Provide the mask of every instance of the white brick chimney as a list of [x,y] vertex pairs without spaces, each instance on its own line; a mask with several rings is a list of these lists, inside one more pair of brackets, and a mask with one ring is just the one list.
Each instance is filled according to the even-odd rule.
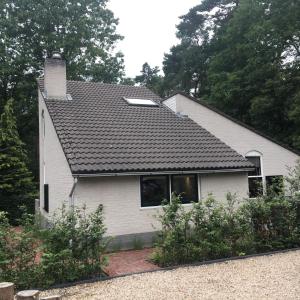
[[50,58],[46,58],[44,68],[44,91],[47,98],[52,98],[65,100],[67,96],[66,97],[67,92],[66,85],[66,62],[62,58],[60,52],[53,52],[52,57]]

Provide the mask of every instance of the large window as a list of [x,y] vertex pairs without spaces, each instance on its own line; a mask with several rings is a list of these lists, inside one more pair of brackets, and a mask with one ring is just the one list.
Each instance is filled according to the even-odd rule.
[[245,157],[256,167],[253,171],[248,172],[249,193],[249,197],[251,198],[255,198],[263,194],[263,180],[261,164],[261,157],[257,155],[255,156],[250,155]]
[[169,179],[168,175],[164,175],[160,176],[161,175],[157,176],[141,176],[141,206],[144,207],[159,206],[161,205],[163,200],[165,199],[169,200],[170,196],[169,189]]
[[158,206],[162,205],[162,201],[165,200],[170,201],[171,196],[171,192],[180,195],[181,200],[183,204],[199,201],[198,194],[197,174],[193,174],[191,175],[174,175],[170,176],[168,175],[146,176],[141,176],[141,207],[147,207]]
[[187,203],[196,202],[198,201],[198,194],[197,175],[195,174],[191,175],[172,175],[171,180],[171,184],[172,190],[176,195],[180,195],[181,200],[183,204]]

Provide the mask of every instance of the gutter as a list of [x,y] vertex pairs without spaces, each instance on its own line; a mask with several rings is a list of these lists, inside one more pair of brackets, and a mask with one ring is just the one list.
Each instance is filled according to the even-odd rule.
[[[214,170],[201,170],[181,171],[165,171],[145,172],[133,172],[125,173],[127,172],[121,173],[104,173],[84,174],[74,174],[74,176],[85,178],[83,177],[95,177],[116,176],[127,176],[148,175],[154,175],[175,174],[208,174],[223,173],[244,172],[254,171],[254,168],[244,168],[242,169],[234,169]],[[73,191],[73,187],[72,189],[71,193]]]
[[75,190],[78,180],[78,178],[76,177],[74,177],[74,181],[69,195],[69,203],[70,207],[72,207],[73,209],[74,205],[74,194]]

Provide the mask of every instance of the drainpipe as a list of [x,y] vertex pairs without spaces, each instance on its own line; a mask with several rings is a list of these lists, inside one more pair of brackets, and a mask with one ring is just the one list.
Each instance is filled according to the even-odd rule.
[[69,195],[69,204],[72,209],[74,208],[74,194],[77,183],[78,182],[78,178],[76,177],[74,177],[74,181],[72,187],[72,188]]

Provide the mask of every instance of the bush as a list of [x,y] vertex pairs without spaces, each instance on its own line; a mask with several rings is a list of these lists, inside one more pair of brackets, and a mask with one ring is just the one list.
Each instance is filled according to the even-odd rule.
[[12,227],[9,222],[6,212],[0,212],[0,281],[6,281],[15,282],[18,288],[27,288],[33,283],[34,285],[39,282],[40,274],[40,269],[35,260],[38,252],[39,252],[39,243],[32,229],[30,222],[33,217],[24,213],[22,219],[20,222],[23,226],[19,228]]
[[87,214],[85,207],[81,209],[75,208],[72,210],[67,210],[64,206],[60,211],[56,213],[52,221],[52,226],[48,229],[41,230],[34,222],[34,216],[24,212],[20,222],[22,224],[21,228],[15,228],[10,225],[5,212],[0,212],[0,281],[10,281],[16,284],[17,288],[48,287],[54,284],[72,281],[94,276],[100,276],[104,275],[103,268],[107,264],[107,259],[104,255],[108,241],[104,236],[106,230],[103,224],[103,207],[99,206],[97,210],[91,214]]
[[104,255],[108,241],[104,236],[106,230],[103,221],[103,207],[99,206],[96,211],[90,214],[86,214],[86,207],[81,208],[83,209],[75,208],[72,210],[67,210],[64,205],[59,213],[55,214],[50,228],[47,230],[43,240],[43,255],[41,261],[45,274],[45,282],[49,285],[59,282],[67,282],[92,276],[100,276],[104,274],[103,269],[107,262],[107,258]]
[[249,199],[241,204],[238,203],[235,195],[227,194],[225,205],[218,203],[210,194],[206,200],[193,204],[192,209],[184,209],[179,198],[173,195],[171,203],[164,205],[162,213],[157,217],[161,224],[161,229],[159,233],[155,251],[152,259],[161,266],[171,265],[250,254],[296,247],[300,247],[300,193],[294,192],[289,198],[282,193],[270,192],[265,196],[255,199]]

